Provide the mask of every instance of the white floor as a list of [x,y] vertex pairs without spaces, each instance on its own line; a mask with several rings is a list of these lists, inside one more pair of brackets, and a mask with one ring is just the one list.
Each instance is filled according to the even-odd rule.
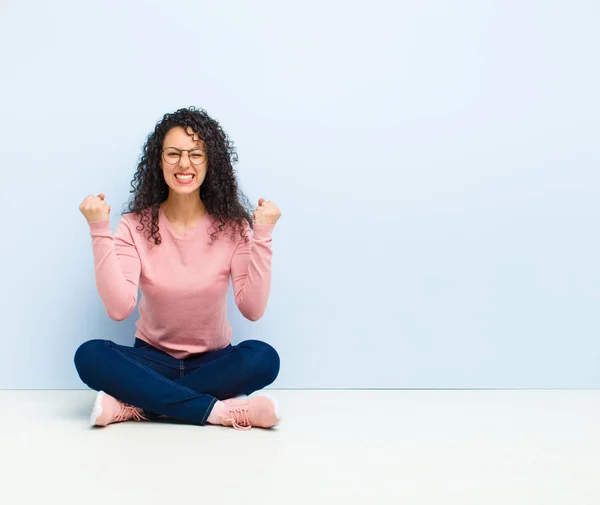
[[279,427],[272,430],[251,429],[248,433],[217,426],[202,427],[175,423],[129,421],[102,428],[89,428],[88,420],[96,392],[89,390],[43,391],[12,391],[0,391],[0,503],[9,505],[34,504],[84,505],[137,503],[150,504],[324,504],[547,505],[556,504],[575,505],[600,504],[600,391],[507,391],[451,390],[269,391],[279,402],[285,417]]

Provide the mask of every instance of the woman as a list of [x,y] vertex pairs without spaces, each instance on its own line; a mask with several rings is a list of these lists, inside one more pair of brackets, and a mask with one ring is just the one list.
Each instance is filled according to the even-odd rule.
[[273,229],[282,213],[273,202],[261,198],[254,212],[240,189],[232,166],[237,160],[235,149],[220,125],[203,111],[192,107],[166,114],[148,137],[132,183],[133,195],[127,212],[122,215],[113,239],[109,219],[110,208],[103,194],[87,196],[79,206],[90,227],[97,289],[109,316],[118,321],[126,319],[135,307],[139,286],[141,294],[135,341],[131,347],[100,339],[84,342],[75,352],[74,363],[81,380],[98,393],[89,422],[95,427],[128,420],[152,420],[164,416],[200,425],[218,424],[246,430],[254,426],[269,428],[280,422],[276,401],[266,395],[246,396],[272,383],[279,373],[279,356],[272,346],[257,340],[248,340],[231,346],[232,329],[227,319],[226,300],[231,277],[236,305],[248,320],[257,321],[265,311],[270,291]]

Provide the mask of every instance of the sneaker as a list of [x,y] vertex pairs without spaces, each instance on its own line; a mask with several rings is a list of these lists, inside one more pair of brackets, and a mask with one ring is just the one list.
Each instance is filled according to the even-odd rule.
[[98,392],[90,419],[90,426],[105,426],[111,423],[126,421],[133,419],[137,421],[146,420],[150,420],[142,415],[143,410],[132,405],[122,402],[102,391]]
[[227,409],[221,420],[223,425],[227,426],[231,426],[235,429],[245,431],[251,429],[252,426],[264,428],[274,427],[280,423],[281,419],[276,401],[272,398],[263,395],[249,398],[242,398],[238,397],[223,401]]

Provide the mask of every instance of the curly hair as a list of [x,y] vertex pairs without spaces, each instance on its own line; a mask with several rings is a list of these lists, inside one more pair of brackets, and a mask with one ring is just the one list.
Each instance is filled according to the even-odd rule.
[[130,200],[126,211],[121,214],[134,213],[140,217],[140,225],[136,229],[142,232],[148,223],[147,239],[157,245],[161,243],[158,220],[160,206],[168,197],[168,186],[165,180],[161,166],[161,156],[163,140],[171,128],[180,126],[193,137],[188,131],[188,126],[204,141],[208,159],[206,176],[200,188],[199,196],[207,211],[221,222],[211,235],[211,246],[217,238],[217,233],[222,232],[225,226],[233,230],[231,237],[235,237],[237,229],[247,243],[248,238],[244,233],[244,219],[248,221],[249,227],[253,230],[252,208],[248,199],[239,188],[233,165],[238,159],[234,146],[234,142],[230,140],[217,121],[209,117],[205,110],[191,106],[171,113],[166,113],[146,140],[131,184],[133,196]]

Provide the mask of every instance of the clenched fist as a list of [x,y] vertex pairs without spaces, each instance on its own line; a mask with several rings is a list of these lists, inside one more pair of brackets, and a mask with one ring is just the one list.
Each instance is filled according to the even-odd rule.
[[278,221],[281,216],[281,211],[274,202],[260,198],[256,210],[252,213],[256,224],[274,224]]
[[104,199],[105,197],[103,193],[101,193],[97,196],[89,195],[84,199],[79,208],[82,213],[88,222],[105,220],[109,220],[110,207]]

